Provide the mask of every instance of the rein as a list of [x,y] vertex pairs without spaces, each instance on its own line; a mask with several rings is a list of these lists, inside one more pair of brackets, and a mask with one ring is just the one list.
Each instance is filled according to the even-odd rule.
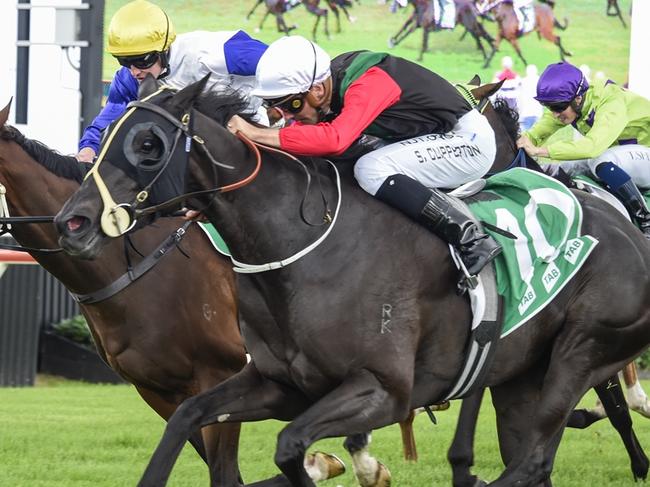
[[[336,221],[342,202],[340,175],[335,165],[328,160],[336,175],[336,183],[338,194],[338,200],[333,217],[321,189],[325,212],[321,225],[311,223],[306,219],[304,209],[311,182],[311,176],[305,164],[294,156],[276,148],[256,143],[241,133],[235,134],[254,154],[256,161],[255,167],[251,173],[240,181],[216,188],[196,191],[177,196],[161,203],[138,210],[137,206],[146,200],[152,187],[171,162],[179,139],[184,134],[186,138],[185,153],[189,155],[192,139],[200,144],[211,162],[215,165],[231,170],[235,168],[216,161],[205,146],[202,138],[190,132],[190,112],[187,113],[179,120],[163,108],[148,101],[152,97],[161,92],[164,88],[142,100],[132,102],[128,104],[129,111],[120,120],[109,136],[95,165],[91,172],[101,196],[104,206],[102,214],[102,229],[107,236],[114,237],[124,234],[134,227],[138,218],[155,213],[193,197],[236,190],[251,183],[259,173],[261,166],[261,157],[260,148],[268,151],[282,154],[300,165],[307,176],[307,189],[300,205],[300,214],[304,222],[311,226],[329,225],[326,231],[314,242],[302,250],[282,260],[261,264],[249,264],[238,261],[231,256],[235,272],[244,273],[262,272],[287,266],[312,251],[328,237]],[[150,111],[162,117],[176,127],[173,146],[161,168],[150,183],[136,195],[135,200],[131,203],[116,204],[101,176],[98,169],[117,130],[130,115],[138,108]]]

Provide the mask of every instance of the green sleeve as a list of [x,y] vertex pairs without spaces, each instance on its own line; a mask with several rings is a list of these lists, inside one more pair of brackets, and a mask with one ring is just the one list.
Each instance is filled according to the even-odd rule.
[[597,157],[614,144],[628,123],[627,109],[624,97],[613,93],[601,101],[596,109],[596,113],[593,124],[583,138],[571,141],[562,141],[551,144],[547,147],[551,158],[558,160],[588,159]]
[[564,126],[561,122],[560,122],[546,109],[543,116],[525,134],[535,146],[539,147],[553,134]]

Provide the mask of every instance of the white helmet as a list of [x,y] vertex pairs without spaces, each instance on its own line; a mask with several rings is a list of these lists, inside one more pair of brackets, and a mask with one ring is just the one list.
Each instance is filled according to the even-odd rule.
[[256,72],[257,87],[251,93],[261,98],[271,99],[289,95],[308,92],[315,83],[323,82],[331,76],[330,65],[330,56],[321,48],[302,36],[288,36],[271,43],[259,60]]

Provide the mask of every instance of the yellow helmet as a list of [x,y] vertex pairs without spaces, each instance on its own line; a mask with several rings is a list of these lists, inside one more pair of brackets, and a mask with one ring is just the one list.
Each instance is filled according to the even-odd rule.
[[144,54],[151,52],[166,52],[176,37],[176,33],[173,24],[165,12],[158,6],[145,0],[134,0],[125,5],[115,13],[110,22],[108,33],[108,52],[114,56],[132,56]]

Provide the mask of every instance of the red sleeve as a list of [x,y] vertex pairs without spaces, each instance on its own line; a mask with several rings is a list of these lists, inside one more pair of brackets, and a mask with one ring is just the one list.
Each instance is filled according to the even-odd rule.
[[316,156],[338,155],[344,152],[383,111],[399,101],[401,94],[401,88],[385,71],[377,67],[372,67],[350,85],[344,96],[341,113],[331,122],[312,125],[296,124],[280,129],[279,133],[281,148],[289,152],[301,155]]

